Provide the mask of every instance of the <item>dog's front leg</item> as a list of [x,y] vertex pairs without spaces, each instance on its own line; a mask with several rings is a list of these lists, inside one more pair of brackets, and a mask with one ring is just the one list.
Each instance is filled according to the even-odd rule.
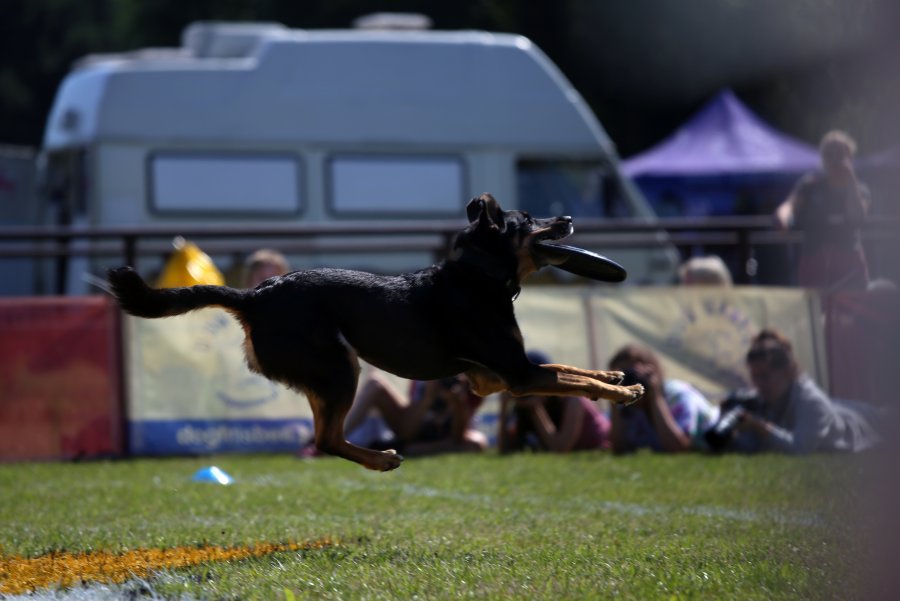
[[597,378],[587,376],[583,373],[595,374],[599,372],[553,364],[546,366],[535,366],[525,375],[514,377],[507,375],[508,389],[515,396],[535,395],[556,396],[584,396],[595,400],[603,398],[615,403],[628,404],[635,402],[644,395],[644,387],[639,384],[624,386],[608,383]]
[[557,379],[553,388],[557,387],[573,391],[566,393],[557,392],[554,394],[566,394],[580,396],[586,396],[594,400],[602,398],[614,403],[628,405],[634,403],[642,397],[645,391],[643,385],[639,384],[624,386],[608,383],[583,374],[559,370],[554,370]]
[[590,370],[584,369],[562,364],[543,364],[540,366],[558,372],[583,376],[609,384],[619,385],[624,380],[625,372],[617,371],[612,371]]
[[515,396],[537,395],[554,396],[583,396],[593,399],[604,398],[615,403],[630,404],[640,399],[644,392],[643,385],[622,386],[600,378],[606,378],[613,381],[619,380],[619,372],[601,372],[557,364],[550,364],[538,366],[531,364],[528,371],[521,370],[505,377],[484,367],[471,368],[465,372],[475,393],[482,396],[506,390]]

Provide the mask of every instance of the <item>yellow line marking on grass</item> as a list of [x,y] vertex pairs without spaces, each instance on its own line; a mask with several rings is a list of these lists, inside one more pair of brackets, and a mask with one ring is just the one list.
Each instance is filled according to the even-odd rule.
[[152,570],[181,568],[209,562],[233,561],[262,556],[277,552],[318,549],[339,545],[335,540],[327,539],[301,543],[261,543],[254,545],[234,547],[208,546],[177,547],[168,549],[140,549],[118,553],[100,551],[79,553],[56,552],[33,558],[0,556],[0,594],[18,594],[35,591],[52,586],[66,588],[86,582],[121,583],[134,577],[145,578]]

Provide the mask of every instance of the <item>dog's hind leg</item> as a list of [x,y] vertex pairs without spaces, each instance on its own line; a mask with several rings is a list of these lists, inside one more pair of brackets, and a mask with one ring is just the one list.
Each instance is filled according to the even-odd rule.
[[344,440],[344,419],[353,404],[360,370],[356,352],[349,346],[336,329],[332,329],[328,323],[309,318],[295,321],[292,328],[286,328],[276,323],[257,325],[250,330],[251,341],[244,344],[249,366],[269,378],[282,383],[306,395],[313,414],[315,446],[321,451],[353,461],[373,470],[386,471],[398,468],[404,458],[394,452],[381,452],[356,446]]
[[315,443],[317,448],[323,452],[356,462],[368,469],[379,471],[387,471],[395,469],[402,463],[403,457],[392,450],[384,451],[377,451],[353,445],[345,439],[343,428],[344,419],[352,404],[353,395],[338,397],[331,395],[327,397],[320,396],[308,389],[307,394],[314,416]]
[[310,350],[304,372],[302,388],[306,394],[313,412],[315,445],[321,451],[344,458],[376,471],[389,471],[399,467],[404,458],[393,451],[378,451],[353,445],[345,439],[344,428],[345,418],[353,403],[358,381],[359,367],[355,352],[342,343],[334,345],[321,344]]

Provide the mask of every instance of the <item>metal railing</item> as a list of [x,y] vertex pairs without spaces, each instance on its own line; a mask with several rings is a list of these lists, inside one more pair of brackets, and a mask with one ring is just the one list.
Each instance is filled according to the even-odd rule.
[[[69,227],[60,226],[0,227],[0,258],[57,258],[62,261],[73,256],[104,257],[120,257],[125,264],[134,264],[141,256],[162,256],[172,251],[171,241],[176,235],[198,242],[206,253],[213,254],[247,253],[263,245],[274,246],[286,254],[430,252],[436,260],[447,252],[455,235],[466,224],[461,220],[352,221],[274,225],[228,224],[202,225],[164,225]],[[651,222],[643,219],[610,219],[580,218],[575,221],[576,232],[566,243],[591,248],[656,248],[670,245],[681,249],[712,246],[733,247],[741,265],[750,260],[754,246],[795,244],[802,240],[802,231],[776,231],[770,216],[743,216],[739,217],[663,218]],[[877,245],[896,238],[900,225],[898,217],[881,217],[868,220],[862,229],[864,242]]]

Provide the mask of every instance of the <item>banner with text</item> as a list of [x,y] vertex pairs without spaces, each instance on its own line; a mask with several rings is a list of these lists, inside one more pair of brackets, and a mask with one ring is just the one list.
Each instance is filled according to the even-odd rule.
[[746,385],[748,381],[744,360],[751,339],[762,327],[774,327],[792,339],[800,365],[827,391],[828,382],[821,310],[817,294],[806,290],[782,288],[687,286],[679,287],[611,287],[590,286],[549,289],[527,288],[516,302],[516,310],[528,348],[541,348],[555,361],[597,369],[606,369],[610,358],[625,344],[635,342],[647,345],[659,355],[666,375],[693,383],[714,402],[722,400],[731,389]]
[[[826,390],[828,381],[822,330],[822,314],[815,294],[799,289],[740,287],[683,287],[529,286],[514,304],[527,349],[543,350],[555,362],[603,370],[612,354],[625,343],[642,342],[659,353],[667,376],[691,381],[714,402],[748,381],[743,359],[752,337],[761,327],[777,327],[793,340],[801,364]],[[129,450],[135,454],[195,454],[228,451],[294,451],[311,439],[312,415],[304,396],[250,372],[243,359],[243,330],[228,313],[213,308],[177,317],[157,320],[127,319]],[[479,412],[476,425],[493,439],[497,409],[496,398],[488,398]],[[400,391],[408,390],[408,383],[394,377]]]
[[220,309],[207,309],[176,317],[155,320],[127,318],[127,367],[128,381],[127,410],[130,453],[140,455],[195,454],[236,451],[295,451],[309,440],[312,432],[312,413],[304,396],[251,372],[246,365],[243,354],[244,331],[232,316]]

